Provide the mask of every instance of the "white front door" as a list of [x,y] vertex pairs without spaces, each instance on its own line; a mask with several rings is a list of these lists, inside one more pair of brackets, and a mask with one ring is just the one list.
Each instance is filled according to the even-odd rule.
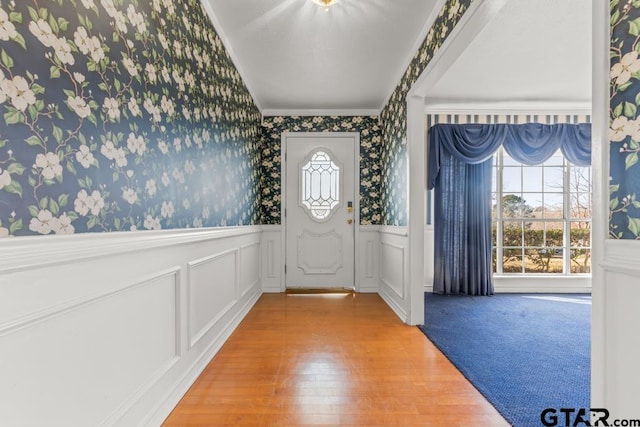
[[287,288],[313,288],[354,287],[354,234],[357,218],[355,188],[356,171],[355,154],[357,134],[286,134],[283,138],[285,153],[286,182],[285,203],[286,247],[285,283]]

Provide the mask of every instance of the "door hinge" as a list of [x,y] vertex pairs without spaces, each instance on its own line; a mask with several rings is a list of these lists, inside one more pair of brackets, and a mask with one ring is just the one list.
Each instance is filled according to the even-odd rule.
[[284,268],[284,272],[286,275],[287,270],[287,266],[285,263]]
[[287,210],[285,207],[284,213],[285,219],[287,216]]
[[287,162],[287,152],[285,152],[284,155],[284,161]]

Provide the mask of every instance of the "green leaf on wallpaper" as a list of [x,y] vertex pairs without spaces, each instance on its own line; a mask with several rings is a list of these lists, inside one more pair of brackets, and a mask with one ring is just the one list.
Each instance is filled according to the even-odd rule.
[[11,224],[9,228],[10,235],[11,234],[15,234],[15,233],[23,228],[23,221],[21,217],[20,219],[19,219]]
[[118,79],[114,79],[113,84],[114,82],[114,86],[117,91],[120,91],[121,85],[120,81]]
[[0,52],[0,59],[3,65],[8,68],[12,68],[14,65],[13,59],[8,55],[4,49],[3,48]]
[[92,184],[93,184],[91,178],[87,176],[85,179],[85,182],[88,189],[91,188]]
[[25,141],[28,145],[32,146],[36,146],[41,145],[41,141],[38,136],[33,135],[25,139]]
[[39,11],[39,15],[43,20],[47,20],[48,18],[48,10],[44,8],[40,8]]
[[30,187],[35,187],[36,185],[36,181],[34,177],[33,176],[29,176],[27,180]]
[[60,77],[60,70],[58,66],[54,65],[53,64],[50,68],[50,77],[51,79],[55,79]]
[[610,200],[610,205],[609,207],[610,211],[614,211],[619,205],[619,199],[617,198],[615,198]]
[[38,15],[37,11],[33,8],[29,6],[28,7],[28,11],[32,21],[37,21],[41,18]]
[[87,229],[91,229],[95,227],[97,223],[97,217],[93,215],[90,215],[88,220],[87,221]]
[[96,126],[97,126],[97,120],[95,114],[91,113],[87,118],[87,120]]
[[629,118],[635,118],[636,113],[637,109],[636,105],[630,102],[624,102],[624,115]]
[[112,176],[112,180],[114,184],[115,183],[119,180],[119,174],[118,172],[114,172]]
[[53,16],[54,15],[49,15],[48,19],[48,23],[51,28],[53,32],[53,33],[57,35],[59,33],[60,29],[56,20]]
[[59,214],[60,210],[58,203],[54,200],[52,198],[49,205],[49,209],[53,215],[57,216]]
[[610,193],[614,193],[618,191],[620,186],[619,184],[614,184],[616,185],[610,185],[609,188]]
[[29,105],[27,109],[27,113],[28,113],[32,121],[35,121],[38,114],[38,112],[35,105]]
[[72,221],[76,221],[74,220],[78,219],[78,215],[73,211],[69,211],[67,212],[66,213],[67,217]]
[[52,133],[56,142],[60,143],[62,141],[63,137],[63,133],[62,129],[55,125],[53,125]]
[[31,205],[27,208],[32,218],[33,217],[37,217],[39,213],[40,209],[37,206]]
[[22,113],[18,110],[12,107],[7,107],[7,111],[4,115],[4,121],[8,124],[12,124],[23,123],[24,121],[24,117]]
[[629,231],[637,237],[640,233],[640,219],[628,217],[629,221],[628,226]]
[[16,34],[15,37],[12,38],[13,41],[19,44],[22,48],[26,50],[26,43],[22,35],[20,34]]
[[73,175],[77,175],[77,172],[74,165],[72,160],[68,160],[66,163],[66,167],[69,172]]
[[623,105],[622,104],[618,104],[614,109],[614,113],[613,111],[614,117],[618,117],[621,116],[622,112]]
[[47,196],[46,196],[39,201],[39,205],[40,209],[47,209],[49,200]]
[[58,19],[58,24],[59,28],[63,31],[66,31],[68,27],[69,21],[61,17],[59,18]]
[[102,81],[99,85],[98,83],[98,88],[102,91],[106,93],[108,93],[108,89],[107,85],[103,82]]
[[19,12],[11,12],[9,15],[9,20],[12,22],[18,23],[22,23],[23,19],[22,18],[22,14]]
[[114,227],[116,230],[120,230],[121,228],[121,221],[118,217],[114,218]]
[[627,155],[625,159],[625,170],[627,170],[633,166],[638,163],[638,154],[639,153],[635,152]]
[[633,150],[637,150],[640,148],[640,144],[636,141],[633,139],[631,139],[628,144],[630,149]]
[[20,175],[24,174],[23,173],[26,169],[22,164],[15,162],[17,163],[12,163],[8,166],[6,170],[11,174]]
[[69,199],[69,195],[67,194],[61,194],[58,198],[58,205],[61,207],[65,207],[67,204]]
[[21,185],[18,181],[14,180],[13,180],[7,185],[3,187],[4,191],[5,191],[12,194],[16,194],[22,197],[23,191],[23,189]]
[[617,21],[618,21],[620,14],[619,10],[616,10],[611,16],[610,22],[612,27],[613,26],[614,26]]
[[629,28],[628,33],[634,36],[636,36],[640,35],[640,18],[634,20],[629,22]]
[[629,81],[625,83],[621,85],[620,85],[617,87],[618,91],[622,92],[626,91],[630,86],[631,88],[632,83],[633,82]]

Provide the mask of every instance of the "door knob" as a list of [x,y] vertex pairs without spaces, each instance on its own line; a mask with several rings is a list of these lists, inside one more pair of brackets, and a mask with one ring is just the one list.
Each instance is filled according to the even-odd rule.
[[353,219],[348,219],[347,222],[348,224],[352,224],[353,223]]

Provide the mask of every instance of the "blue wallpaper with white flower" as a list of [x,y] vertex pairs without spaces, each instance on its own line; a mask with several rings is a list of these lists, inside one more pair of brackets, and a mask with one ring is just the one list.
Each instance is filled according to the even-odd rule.
[[610,188],[609,237],[616,239],[640,239],[640,164],[638,163],[640,150],[640,42],[640,2],[612,0],[610,4],[611,10],[611,32],[610,107]]
[[295,132],[360,132],[360,223],[364,225],[379,224],[381,219],[380,192],[381,169],[380,164],[380,147],[381,137],[378,116],[277,116],[263,118],[263,138],[260,188],[261,192],[261,223],[266,224],[280,224],[281,196],[281,133],[286,131]]
[[0,5],[0,236],[114,231],[256,224],[260,211],[258,188],[260,161],[260,113],[198,0],[1,0]]
[[407,226],[407,176],[406,97],[411,87],[416,81],[461,17],[471,4],[472,0],[448,0],[441,10],[437,18],[394,91],[388,103],[381,113],[382,127],[382,223],[386,225]]

